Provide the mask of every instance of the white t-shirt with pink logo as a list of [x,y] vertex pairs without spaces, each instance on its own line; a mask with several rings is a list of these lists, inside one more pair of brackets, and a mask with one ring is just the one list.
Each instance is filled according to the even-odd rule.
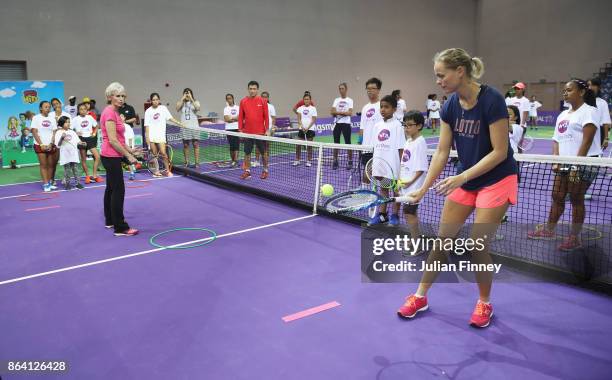
[[401,160],[400,179],[405,182],[411,181],[418,171],[424,173],[411,185],[405,188],[400,188],[400,195],[407,195],[421,188],[426,178],[429,165],[427,152],[428,152],[427,142],[423,136],[420,136],[413,140],[409,138],[405,144]]
[[[353,100],[347,96],[346,98],[338,97],[333,101],[332,107],[336,109],[337,112],[347,112],[353,108]],[[351,116],[336,116],[336,122],[339,123],[351,124]]]
[[600,141],[600,128],[597,122],[595,121],[596,109],[588,104],[584,103],[581,107],[574,111],[566,110],[561,113],[557,118],[553,139],[559,144],[559,155],[564,156],[577,156],[578,152],[583,140],[583,128],[588,124],[592,124],[597,127],[597,131],[593,139],[591,146],[588,151],[587,156],[599,156],[602,152]]
[[524,111],[529,113],[531,109],[531,105],[527,97],[524,96],[520,98],[515,97],[509,98],[506,99],[506,105],[513,105],[517,107],[519,109],[520,113],[519,117],[520,121],[520,124],[524,124],[528,121],[526,120],[522,120],[523,115]]
[[380,101],[375,103],[369,103],[365,105],[362,109],[360,123],[360,128],[363,132],[363,139],[362,144],[366,146],[374,146],[374,137],[376,134],[374,130],[376,124],[383,121],[382,115],[380,113]]
[[402,121],[407,108],[406,101],[405,103],[404,99],[400,99],[397,101],[397,105],[396,110],[394,114],[394,117],[401,122]]
[[310,126],[309,130],[310,129],[314,131],[314,123],[311,127],[310,125],[313,121],[313,117],[317,117],[317,111],[315,107],[311,105],[307,107],[306,106],[302,106],[297,109],[298,114],[301,115],[301,125],[302,125],[304,129],[306,129]]
[[72,119],[71,124],[72,127],[80,137],[91,137],[93,133],[93,128],[97,126],[97,122],[92,116],[87,114],[88,115],[82,116],[78,115]]
[[[386,121],[382,120],[377,123],[373,128],[373,144],[374,149],[373,154],[374,163],[373,168],[372,175],[393,179],[399,178],[400,172],[400,163],[399,150],[403,149],[405,142],[405,137],[403,128],[398,120],[393,117]],[[382,158],[388,165],[381,164],[375,161]]]
[[[226,106],[224,109],[224,116],[229,116],[232,118],[237,118],[239,113],[239,108],[238,104],[233,106]],[[230,123],[225,122],[225,130],[238,130],[238,121]]]
[[70,129],[66,130],[61,129],[56,132],[55,137],[55,145],[59,147],[60,154],[59,163],[60,165],[64,165],[68,163],[80,163],[79,156],[78,144],[80,140],[77,134],[74,130]]
[[[38,134],[40,138],[42,145],[48,145],[52,143],[53,131],[57,129],[57,126],[55,118],[50,116],[50,115],[46,117],[41,114],[36,114],[38,115],[33,116],[30,127],[32,129],[37,129]],[[34,145],[38,145],[35,139]]]
[[166,124],[167,120],[171,119],[172,115],[164,105],[160,105],[156,108],[150,107],[146,110],[145,115],[145,125],[148,131],[149,137],[150,142],[155,143],[166,143]]

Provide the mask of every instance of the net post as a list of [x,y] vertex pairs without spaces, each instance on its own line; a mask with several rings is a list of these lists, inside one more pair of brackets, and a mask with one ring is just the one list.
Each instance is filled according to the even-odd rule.
[[323,145],[319,145],[318,149],[317,168],[317,172],[315,186],[315,192],[313,206],[313,215],[317,215],[317,210],[320,194],[321,178],[323,171],[322,172],[323,158]]

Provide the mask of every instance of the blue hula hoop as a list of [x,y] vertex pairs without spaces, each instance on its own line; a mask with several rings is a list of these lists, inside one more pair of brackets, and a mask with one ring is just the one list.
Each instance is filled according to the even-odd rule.
[[[154,235],[149,239],[149,243],[155,247],[165,249],[188,249],[203,246],[211,243],[216,240],[217,236],[216,232],[210,229],[204,228],[190,227],[192,228],[176,228],[168,230],[158,233]],[[204,238],[204,241],[196,244],[176,246],[164,246],[159,244],[155,242],[155,239],[160,236],[173,232],[178,231],[186,231],[184,230],[193,231],[204,231],[208,232],[212,235],[208,238]]]

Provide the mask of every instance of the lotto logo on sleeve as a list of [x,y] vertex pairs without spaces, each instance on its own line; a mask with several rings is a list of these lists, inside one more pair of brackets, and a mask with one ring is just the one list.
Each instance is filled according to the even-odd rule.
[[158,120],[160,116],[160,115],[159,113],[155,113],[153,116],[154,121],[155,120]]
[[371,118],[375,114],[375,110],[376,109],[372,108],[370,109],[366,112],[366,116],[367,118]]
[[386,129],[384,129],[378,133],[378,141],[382,142],[388,140],[390,137],[390,131]]
[[44,120],[42,123],[42,127],[46,128],[50,127],[51,124],[49,120]]
[[564,133],[567,131],[569,123],[569,120],[561,120],[558,125],[558,129],[559,133]]
[[409,161],[411,157],[411,153],[408,149],[404,150],[402,157],[402,162],[407,162]]

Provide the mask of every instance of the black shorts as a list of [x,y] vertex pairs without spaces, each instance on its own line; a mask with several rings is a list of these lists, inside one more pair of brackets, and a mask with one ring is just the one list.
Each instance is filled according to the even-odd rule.
[[351,124],[347,123],[338,123],[334,126],[333,133],[334,143],[340,143],[340,136],[343,135],[344,137],[344,143],[347,144],[351,144]]
[[85,137],[79,136],[79,139],[87,144],[86,146],[79,146],[79,149],[85,150],[89,150],[95,148],[97,148],[97,143],[98,141],[96,136]]
[[373,158],[373,153],[362,153],[361,158],[361,164],[365,167],[368,161]]
[[231,151],[239,151],[240,139],[238,136],[227,135],[227,140],[229,144],[230,150]]
[[415,215],[417,214],[417,212],[419,204],[404,204],[403,206],[403,210],[404,214]]
[[306,133],[305,134],[303,130],[300,130],[298,133],[298,137],[301,139],[313,139],[315,136],[315,132],[311,130],[306,131]]
[[243,142],[244,148],[244,152],[246,155],[250,155],[252,153],[253,149],[253,144],[255,144],[258,151],[262,154],[265,152],[266,148],[266,141],[261,140],[257,139],[245,139]]

